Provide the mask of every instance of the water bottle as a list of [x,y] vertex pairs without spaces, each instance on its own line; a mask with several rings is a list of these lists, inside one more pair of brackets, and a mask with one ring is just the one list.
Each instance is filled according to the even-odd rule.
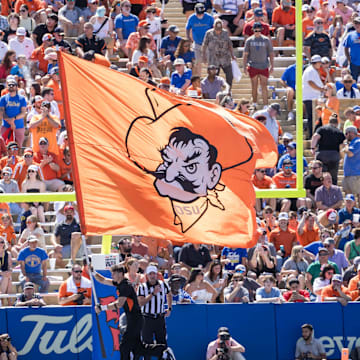
[[15,157],[16,156],[12,155],[12,164],[15,165]]
[[168,270],[164,270],[164,279],[168,279]]
[[276,95],[275,88],[274,86],[270,86],[269,89],[272,93],[272,99],[276,99]]

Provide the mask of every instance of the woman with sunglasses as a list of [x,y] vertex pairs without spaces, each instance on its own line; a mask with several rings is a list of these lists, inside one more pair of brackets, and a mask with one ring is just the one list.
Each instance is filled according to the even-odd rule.
[[204,280],[204,273],[202,269],[197,268],[192,270],[188,283],[185,288],[185,290],[191,297],[195,302],[200,304],[207,303],[214,303],[218,294],[214,287]]
[[[11,278],[12,270],[12,264],[11,255],[8,249],[8,245],[6,239],[0,236],[0,294],[10,294],[12,291],[12,276]],[[8,306],[12,305],[9,297],[8,300]]]
[[[30,165],[27,171],[27,175],[21,186],[21,192],[26,193],[46,193],[46,186],[44,181],[40,178],[38,166],[34,165]],[[34,215],[38,218],[40,222],[45,222],[44,209],[42,203],[36,203],[32,203],[31,210],[33,215]]]
[[111,5],[110,16],[111,20],[113,24],[113,29],[115,24],[114,22],[116,17],[121,14],[121,0],[114,0]]
[[195,61],[195,55],[194,51],[191,50],[191,41],[188,39],[181,39],[176,50],[174,54],[175,58],[182,58],[186,64],[187,67],[191,69]]
[[216,302],[218,303],[222,303],[223,301],[223,291],[226,285],[227,276],[227,272],[223,271],[223,267],[220,260],[216,259],[210,264],[209,270],[205,275],[204,280],[214,287],[217,292]]
[[36,27],[36,23],[34,19],[30,16],[29,15],[29,9],[27,5],[26,4],[22,4],[20,8],[20,27],[24,27],[27,31],[31,33],[35,28]]
[[235,110],[242,114],[249,115],[250,115],[250,101],[248,99],[244,98],[242,98],[237,105],[237,106]]
[[313,287],[313,291],[317,297],[316,302],[321,302],[321,292],[323,288],[331,283],[332,278],[335,273],[335,268],[331,265],[326,265],[326,264],[322,266],[321,272],[319,277],[314,280]]
[[266,245],[257,244],[256,248],[253,252],[251,259],[249,261],[249,268],[256,273],[258,278],[262,273],[276,274],[276,259],[270,255],[269,247]]
[[46,250],[45,236],[44,232],[39,223],[36,215],[30,215],[26,220],[26,228],[21,234],[18,240],[18,244],[17,246],[18,250],[20,250],[25,247],[25,244],[29,236],[32,235],[36,236],[38,239],[38,247],[40,247]]

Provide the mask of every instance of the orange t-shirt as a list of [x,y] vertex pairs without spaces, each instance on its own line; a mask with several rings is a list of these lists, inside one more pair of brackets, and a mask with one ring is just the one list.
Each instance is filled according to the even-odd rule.
[[303,234],[301,236],[297,231],[297,234],[300,244],[305,247],[306,246],[316,241],[319,241],[320,238],[319,229],[316,225],[310,232],[307,228],[307,225],[305,225],[303,230]]
[[263,179],[264,180],[260,180],[255,176],[257,175],[253,174],[251,180],[254,186],[259,189],[269,189],[273,183],[272,179],[270,177],[265,175]]
[[158,248],[162,247],[163,248],[167,249],[168,245],[172,243],[169,240],[153,238],[151,237],[143,236],[141,241],[148,246],[148,255],[151,257],[156,257],[158,254]]
[[63,103],[62,92],[59,83],[55,81],[51,80],[50,80],[46,86],[52,88],[54,92],[54,99],[58,104],[58,106],[60,114],[60,119],[64,119],[64,114]]
[[[323,68],[321,67],[320,66],[319,73],[320,77],[323,83],[327,82],[326,81],[327,74]],[[332,75],[336,70],[334,68],[330,68],[329,70],[329,74]]]
[[46,74],[47,72],[48,65],[48,61],[44,59],[45,53],[45,49],[43,45],[41,45],[32,52],[30,59],[39,62],[38,66],[40,70]]
[[275,228],[270,234],[270,239],[269,237],[270,242],[274,244],[276,250],[280,250],[280,245],[283,245],[284,247],[285,252],[285,256],[290,256],[293,245],[297,241],[296,237],[296,233],[292,230],[288,229],[287,231],[283,231],[279,228]]
[[351,297],[352,301],[355,301],[360,295],[360,290],[356,290],[354,291],[350,291],[349,294]]
[[296,219],[289,219],[289,223],[288,225],[289,229],[293,230],[293,231],[297,232],[298,222]]
[[9,244],[10,245],[15,245],[16,239],[16,235],[13,226],[9,225],[9,226],[5,228],[3,225],[0,225],[0,236],[2,236]]
[[329,122],[330,116],[334,113],[335,113],[339,116],[340,103],[339,99],[335,96],[329,98],[326,105],[334,110],[331,110],[327,108],[323,107],[321,115],[322,123],[323,126],[328,124]]
[[302,22],[302,30],[305,38],[311,31],[315,30],[314,29],[314,25],[313,20],[308,18],[309,17],[305,17]]
[[72,170],[72,164],[70,163],[69,165],[64,162],[64,159],[61,159],[59,164],[60,168],[60,177],[62,180],[73,181],[73,178],[72,171],[68,174],[65,177],[64,175],[70,170]]
[[349,282],[348,290],[349,289],[351,291],[357,290],[357,285],[360,280],[360,276],[358,275],[356,275],[356,276],[352,278]]
[[22,157],[18,156],[15,156],[14,162],[14,164],[11,160],[9,165],[8,163],[8,159],[10,158],[12,160],[12,156],[6,156],[2,158],[1,157],[0,164],[2,170],[5,167],[10,167],[14,173],[14,171],[15,167],[18,163],[23,161]]
[[[59,289],[59,293],[58,297],[60,298],[64,297],[68,297],[74,294],[73,292],[68,292],[67,289],[67,281],[64,281],[61,285]],[[91,288],[84,289],[80,288],[80,281],[79,283],[75,283],[75,284],[78,288],[78,291],[85,291],[84,297],[91,298]],[[69,302],[69,303],[62,305],[64,306],[77,305],[77,303],[73,302]]]
[[[323,302],[325,298],[328,297],[338,297],[341,295],[338,293],[339,292],[334,290],[331,284],[322,289],[321,294],[321,299]],[[346,287],[342,286],[341,287],[342,292],[350,296],[350,292]]]
[[[59,148],[58,146],[56,137],[57,131],[60,127],[60,123],[58,118],[53,115],[47,115],[49,116],[58,123],[58,127],[56,128],[52,126],[46,117],[36,128],[31,128],[30,131],[32,135],[33,151],[38,153],[39,149],[39,141],[41,137],[47,138],[49,142],[49,146],[48,151],[54,153],[58,155]],[[42,114],[32,116],[29,126],[30,125],[38,121],[42,118]]]
[[[52,180],[57,178],[57,172],[51,169],[51,168],[48,164],[41,168],[41,170],[44,180]],[[43,156],[39,151],[38,153],[34,153],[33,161],[39,164],[40,164],[44,157]],[[47,154],[48,156],[52,156],[53,160],[51,161],[59,165],[59,163],[57,155],[53,153],[49,152]]]
[[291,6],[288,12],[284,11],[281,6],[279,6],[274,9],[272,16],[272,23],[275,24],[275,23],[281,25],[291,25],[295,24],[295,7]]
[[25,4],[26,5],[28,6],[29,10],[29,14],[30,14],[39,10],[45,8],[44,3],[38,0],[27,1],[29,0],[17,0],[15,4],[15,12],[19,14],[20,12],[20,7]]
[[284,176],[283,172],[280,172],[276,174],[272,179],[275,184],[277,188],[286,188],[287,185],[291,186],[289,187],[292,188],[296,188],[296,174],[294,173],[292,173],[290,177]]
[[0,215],[2,215],[6,213],[10,216],[11,216],[11,214],[9,206],[7,203],[0,203]]

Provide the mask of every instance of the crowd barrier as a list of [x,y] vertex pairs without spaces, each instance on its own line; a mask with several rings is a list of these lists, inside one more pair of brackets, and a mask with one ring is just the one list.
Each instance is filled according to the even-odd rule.
[[[173,349],[178,360],[196,360],[205,359],[207,344],[216,337],[218,327],[227,325],[233,337],[246,347],[245,357],[249,360],[287,360],[294,359],[295,344],[301,333],[300,326],[304,323],[310,323],[314,325],[316,337],[321,339],[329,359],[340,359],[342,347],[352,348],[360,345],[360,307],[358,303],[351,303],[344,307],[336,303],[325,304],[245,304],[175,305],[167,323],[169,344]],[[0,308],[0,333],[8,332],[19,353],[19,359],[28,360],[55,360],[59,359],[76,360],[102,359],[101,350],[93,353],[92,331],[96,326],[92,327],[91,306],[75,307],[57,307],[31,308]],[[107,347],[106,352],[109,359],[115,354],[113,349]]]

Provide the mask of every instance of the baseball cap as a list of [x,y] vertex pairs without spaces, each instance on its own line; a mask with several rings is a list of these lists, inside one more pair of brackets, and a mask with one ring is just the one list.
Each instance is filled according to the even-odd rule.
[[56,21],[57,23],[58,21],[58,15],[54,14],[56,13],[52,13],[48,15],[47,18],[50,18]]
[[12,169],[9,167],[4,167],[2,171],[2,174],[7,174],[11,175],[12,173]]
[[170,79],[167,77],[163,77],[160,79],[160,83],[163,84],[165,84],[170,85],[171,83]]
[[311,63],[315,63],[323,61],[322,60],[322,59],[320,55],[313,55],[311,58]]
[[149,265],[146,269],[146,274],[150,274],[152,272],[157,273],[158,271],[158,270],[155,266],[151,265]]
[[139,27],[143,27],[150,26],[150,24],[145,20],[141,20],[138,25]]
[[353,194],[348,194],[345,196],[345,200],[348,200],[355,201],[355,198]]
[[220,327],[218,330],[218,334],[221,333],[228,333],[229,335],[229,329],[226,327]]
[[310,9],[310,6],[308,4],[304,4],[303,6],[302,4],[302,12],[305,12]]
[[16,35],[22,36],[26,36],[26,29],[23,27],[18,27],[16,31]]
[[336,210],[334,209],[329,209],[326,211],[326,215],[328,219],[328,221],[332,222],[336,222],[337,214]]
[[[56,27],[53,32],[55,33],[64,34],[64,30],[60,27]],[[94,0],[96,1],[98,0]]]
[[280,115],[281,109],[281,107],[279,103],[272,103],[270,106],[270,108],[276,111],[278,115],[279,113]]
[[323,57],[322,56],[321,61],[323,64],[331,62],[330,61],[330,59],[329,58],[325,56],[326,57]]
[[359,16],[357,17],[353,20],[354,25],[355,24],[360,24],[360,17]]
[[179,28],[175,25],[170,25],[167,30],[167,31],[175,33],[178,33],[179,32]]
[[53,38],[52,34],[48,33],[47,33],[43,35],[42,39],[43,43],[45,41],[53,41]]
[[262,29],[262,24],[259,22],[254,22],[253,26],[251,27],[254,29]]
[[138,58],[138,62],[141,62],[139,61],[143,62],[148,63],[148,57],[143,55]]
[[285,159],[283,162],[282,166],[287,165],[293,166],[295,164],[289,159]]
[[32,235],[30,235],[27,239],[28,242],[34,242],[39,240],[36,236]]
[[[44,59],[48,61],[48,60],[52,60],[56,61],[57,60],[57,56],[56,52],[51,52],[47,54],[46,54],[44,58]],[[50,70],[49,74],[52,75],[51,72],[51,71],[54,68],[50,69]]]
[[279,221],[282,220],[289,220],[289,217],[287,213],[285,212],[281,212],[279,215],[278,219]]
[[49,72],[50,75],[53,75],[59,72],[59,67],[55,66],[56,67],[52,67]]
[[24,290],[27,289],[31,289],[29,288],[33,289],[35,288],[34,283],[30,282],[26,282],[24,286]]
[[320,254],[322,252],[327,253],[325,254],[329,254],[329,251],[325,248],[320,248],[318,252]]
[[332,281],[336,281],[341,282],[343,281],[343,279],[342,275],[338,274],[334,274],[332,278]]
[[293,140],[293,135],[291,133],[285,132],[282,137],[284,139]]
[[35,102],[38,102],[43,100],[43,97],[39,95],[36,95],[34,99]]
[[195,5],[195,9],[204,10],[205,12],[205,7],[203,3],[198,3]]
[[291,1],[287,0],[282,0],[282,4],[285,6],[291,6],[292,5]]
[[260,8],[256,8],[254,11],[254,15],[258,17],[264,16],[263,15],[263,10]]
[[235,268],[235,272],[246,272],[246,267],[242,264],[238,264]]
[[28,168],[28,170],[32,170],[36,172],[38,171],[38,166],[32,164],[32,166],[31,164]]
[[217,66],[212,64],[213,65],[208,65],[207,69],[210,70],[216,70],[219,68]]
[[324,244],[328,244],[326,245],[331,244],[335,244],[335,242],[334,238],[330,237],[329,237],[325,239]]
[[296,149],[296,142],[290,142],[286,147],[293,148],[291,149]]
[[32,148],[25,148],[24,153],[24,155],[29,154],[31,154],[32,156],[33,152]]
[[177,58],[174,62],[173,64],[174,66],[179,65],[185,65],[185,63],[184,59],[180,58]]
[[358,105],[357,105],[353,107],[353,111],[355,112],[360,111],[360,106]]
[[345,130],[345,133],[351,132],[355,134],[357,134],[357,132],[358,132],[356,127],[351,125],[352,126],[348,126]]
[[39,144],[41,144],[41,142],[45,142],[47,145],[49,143],[48,139],[45,137],[41,137],[39,140]]
[[74,211],[74,207],[71,205],[66,205],[64,208],[64,212],[69,211],[67,210],[71,210]]

